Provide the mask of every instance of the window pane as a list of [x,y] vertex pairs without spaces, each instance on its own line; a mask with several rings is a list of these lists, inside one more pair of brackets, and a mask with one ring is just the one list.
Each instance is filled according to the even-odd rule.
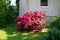
[[41,0],[41,6],[48,6],[48,0]]

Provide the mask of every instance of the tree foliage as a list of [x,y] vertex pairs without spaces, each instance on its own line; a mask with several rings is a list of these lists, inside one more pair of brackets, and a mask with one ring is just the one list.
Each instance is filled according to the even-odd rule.
[[13,22],[15,17],[16,17],[16,13],[17,9],[16,11],[16,6],[13,6],[9,4],[11,3],[10,0],[0,0],[0,27],[4,26],[9,23]]

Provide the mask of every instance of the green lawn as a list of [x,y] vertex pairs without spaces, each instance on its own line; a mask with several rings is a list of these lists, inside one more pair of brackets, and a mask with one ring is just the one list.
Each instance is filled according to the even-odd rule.
[[5,27],[7,28],[4,28],[0,29],[0,40],[43,40],[43,37],[46,33],[48,29],[46,28],[44,29],[40,32],[35,32],[37,33],[31,32],[26,33],[28,32],[18,32],[16,28],[15,24],[10,24]]

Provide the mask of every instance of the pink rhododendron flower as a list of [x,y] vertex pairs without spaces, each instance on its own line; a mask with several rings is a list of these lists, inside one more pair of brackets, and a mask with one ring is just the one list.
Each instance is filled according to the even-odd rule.
[[30,21],[30,17],[24,16],[24,18],[26,21]]
[[37,28],[38,31],[41,31],[42,29],[41,25],[40,27],[39,25]]
[[39,21],[37,20],[32,21],[35,23],[36,23]]
[[[28,29],[31,30],[36,30],[41,31],[43,27],[44,28],[46,25],[44,21],[45,17],[45,12],[44,11],[38,12],[40,11],[34,11],[36,12],[28,11],[30,12],[26,12],[23,16],[17,16],[16,20],[18,21],[17,25],[16,25],[18,29],[19,31],[20,29],[20,31],[25,29],[28,30]],[[43,23],[40,23],[41,22]]]
[[18,31],[22,31],[24,29],[22,28],[18,28]]
[[34,30],[37,30],[37,27],[39,26],[33,26]]
[[40,18],[40,20],[43,20],[45,18]]
[[18,26],[16,27],[20,26],[21,22],[18,22],[16,26]]
[[21,22],[18,22],[19,26]]
[[36,11],[35,13],[34,11],[35,16],[40,16],[40,12]]
[[23,17],[24,16],[17,16],[16,20],[19,21],[21,21]]
[[23,23],[25,24],[31,21],[29,17],[25,16],[24,16],[22,20]]
[[27,25],[31,27],[32,26],[34,25],[34,21],[33,23],[32,21],[27,24]]
[[34,14],[34,12],[30,11],[28,12],[27,12],[23,15],[25,16],[32,17]]
[[34,26],[33,28],[36,30],[41,31],[42,29],[42,27],[40,26]]
[[46,12],[45,11],[41,11],[41,14],[45,16],[46,14]]
[[30,19],[32,19],[33,22],[35,19],[34,17]]

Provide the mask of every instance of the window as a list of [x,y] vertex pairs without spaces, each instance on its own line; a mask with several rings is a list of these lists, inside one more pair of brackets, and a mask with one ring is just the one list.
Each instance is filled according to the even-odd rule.
[[41,0],[41,6],[48,6],[48,0]]

